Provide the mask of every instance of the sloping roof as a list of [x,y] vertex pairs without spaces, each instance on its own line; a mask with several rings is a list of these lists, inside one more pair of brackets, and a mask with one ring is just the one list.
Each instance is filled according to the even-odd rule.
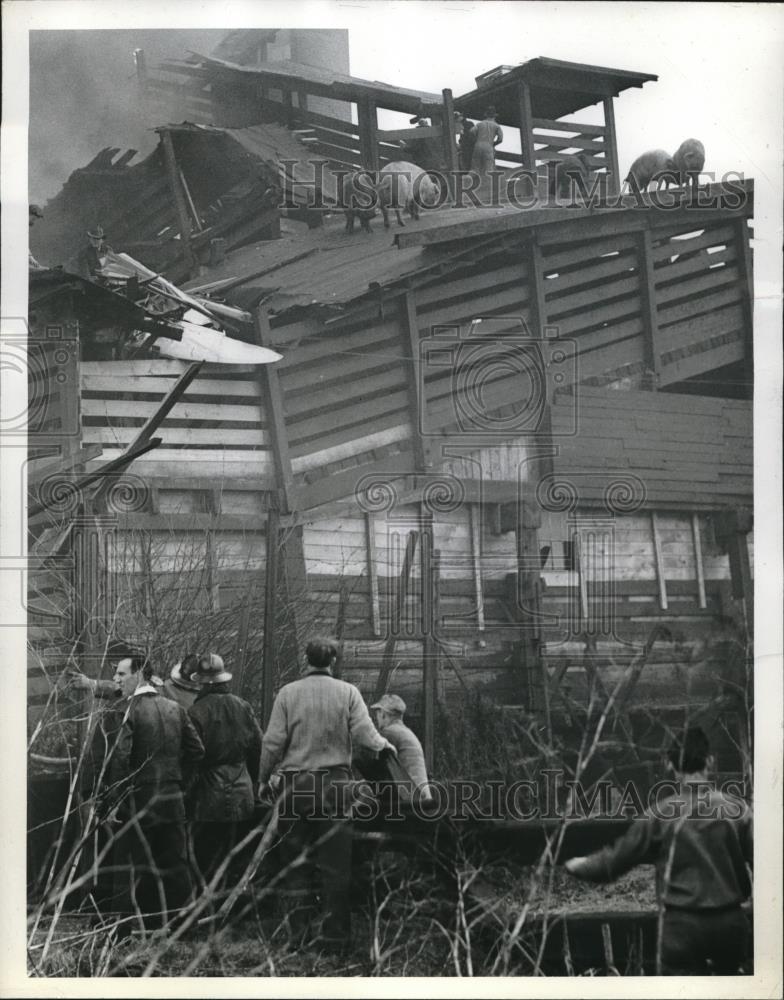
[[[156,129],[157,133],[169,132],[178,133],[188,132],[221,135],[227,135],[253,156],[271,166],[277,171],[281,186],[297,204],[306,205],[312,197],[314,181],[328,201],[335,203],[337,196],[336,176],[327,167],[327,159],[316,155],[302,143],[284,126],[270,123],[242,128],[228,128],[184,122],[179,124],[169,124]],[[325,164],[322,170],[314,166],[319,163]]]
[[518,88],[520,82],[527,82],[531,89],[532,116],[547,119],[557,119],[594,104],[604,97],[617,96],[624,90],[658,80],[656,75],[539,57],[524,63],[480,87],[455,99],[455,108],[469,117],[480,118],[489,103],[494,104],[498,112],[498,120],[503,124],[520,126],[520,110]]
[[344,233],[344,220],[343,216],[327,219],[323,228],[285,239],[261,243],[230,253],[220,268],[211,268],[208,275],[188,283],[184,288],[189,289],[225,279],[231,283],[222,287],[216,285],[216,293],[242,308],[251,308],[263,297],[271,313],[279,313],[291,308],[309,306],[340,307],[351,301],[372,293],[375,286],[385,286],[421,272],[423,265],[449,259],[447,254],[419,247],[400,250],[394,243],[393,236],[381,227],[380,219],[375,220],[371,235],[358,230],[351,234]]
[[378,81],[369,81],[325,69],[288,61],[243,66],[220,59],[198,55],[204,65],[264,79],[273,84],[305,85],[301,88],[315,95],[353,102],[366,97],[377,101],[385,108],[411,114],[429,114],[428,107],[444,105],[442,95],[421,91],[401,88]]

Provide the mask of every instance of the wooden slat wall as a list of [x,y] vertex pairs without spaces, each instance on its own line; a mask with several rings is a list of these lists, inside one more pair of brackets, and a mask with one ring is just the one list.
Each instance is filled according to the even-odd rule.
[[[162,446],[135,462],[134,472],[155,479],[178,477],[211,479],[218,486],[233,479],[258,478],[260,489],[271,486],[273,473],[264,406],[253,368],[226,373],[223,366],[217,366],[209,373],[202,373],[192,384],[161,426]],[[114,458],[134,437],[144,422],[156,409],[184,367],[183,363],[145,360],[136,362],[84,362],[81,367],[83,441],[100,443],[104,449],[104,458]]]
[[[576,397],[557,397],[552,416],[554,432],[561,435],[559,453],[553,460],[555,477],[571,479],[577,484],[581,496],[600,499],[609,483],[631,473],[644,483],[646,505],[662,504],[714,508],[718,505],[751,502],[753,484],[752,409],[751,402],[687,395],[617,390],[597,390],[579,386]],[[577,406],[577,434],[569,435]]]

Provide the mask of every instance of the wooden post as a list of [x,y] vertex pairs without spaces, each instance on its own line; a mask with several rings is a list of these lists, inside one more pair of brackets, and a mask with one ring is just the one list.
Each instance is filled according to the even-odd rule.
[[663,611],[668,609],[668,599],[661,543],[659,531],[658,519],[656,511],[652,511],[650,515],[654,548],[656,574],[659,592],[659,599],[660,607]]
[[369,99],[364,99],[357,102],[360,149],[362,160],[362,166],[371,171],[377,172],[380,166],[377,121],[377,112],[375,102]]
[[[286,514],[296,509],[296,494],[286,429],[283,396],[277,372],[272,365],[262,365],[259,377],[272,449],[276,475],[276,485],[280,495],[279,506]],[[262,306],[258,306],[254,316],[254,326],[256,341],[260,346],[271,348],[271,335],[267,310]]]
[[704,572],[701,543],[699,520],[699,515],[694,511],[691,517],[692,533],[695,557],[695,569],[698,591],[699,608],[704,609],[707,607]]
[[422,541],[420,548],[422,600],[423,654],[423,727],[425,760],[428,773],[432,773],[434,757],[435,731],[435,717],[437,701],[439,647],[436,638],[438,607],[440,567],[440,553],[433,550],[432,521],[432,514],[423,510]]
[[455,180],[459,167],[459,162],[457,140],[455,128],[453,95],[451,89],[442,89],[443,107],[443,133],[442,137],[444,166],[447,174],[450,196],[453,200],[455,193]]
[[183,253],[190,277],[196,268],[196,262],[191,245],[191,225],[185,198],[181,185],[171,132],[167,129],[161,133],[166,166],[170,190],[174,199],[179,226]]
[[477,625],[480,632],[485,630],[485,620],[483,598],[483,590],[481,568],[481,521],[479,509],[477,504],[469,504],[468,508],[471,544],[472,569],[474,581],[474,594],[477,606]]
[[341,579],[339,591],[338,604],[334,636],[338,652],[336,662],[333,668],[333,676],[337,678],[341,678],[343,659],[343,637],[345,629],[345,623],[347,608],[350,597],[350,592],[348,584],[345,579]]
[[607,168],[609,175],[609,194],[616,195],[620,192],[620,171],[618,157],[617,140],[614,111],[614,98],[610,96],[603,99],[603,103],[605,126],[605,141],[606,147],[605,158],[607,162]]
[[521,150],[524,167],[532,170],[536,168],[536,161],[533,131],[533,118],[531,101],[530,86],[526,81],[520,81],[518,85],[518,103]]
[[366,563],[368,572],[370,609],[373,635],[380,636],[381,632],[379,595],[377,569],[376,547],[375,540],[375,524],[371,513],[366,511],[365,516],[366,552]]
[[746,618],[746,626],[749,638],[753,638],[754,630],[754,598],[747,537],[752,528],[753,519],[751,511],[746,509],[732,509],[717,513],[714,517],[714,529],[717,540],[729,557],[732,593],[732,597],[743,602]]
[[643,344],[645,372],[643,389],[654,390],[658,388],[661,372],[661,361],[659,347],[659,333],[651,234],[649,229],[645,228],[638,235],[638,265],[643,324]]
[[517,581],[518,603],[521,625],[521,666],[524,673],[524,688],[529,711],[541,711],[546,709],[542,688],[544,673],[541,644],[541,630],[539,621],[540,607],[540,557],[537,536],[537,529],[540,522],[538,516],[524,502],[519,502],[516,530],[517,562]]
[[376,701],[386,692],[392,668],[392,659],[404,612],[409,579],[418,537],[418,531],[410,531],[408,537],[401,572],[397,581],[395,593],[392,597],[392,601],[389,632],[386,641],[380,670],[373,697]]
[[421,423],[423,415],[422,407],[426,404],[423,381],[421,375],[420,342],[414,290],[409,290],[405,293],[404,302],[405,311],[402,318],[403,354],[410,358],[410,363],[405,366],[409,401],[409,417],[412,429],[412,439],[415,468],[421,472],[428,467],[429,459],[427,447],[421,433]]
[[274,696],[276,649],[278,577],[278,555],[280,518],[278,510],[271,506],[267,518],[266,541],[264,634],[263,642],[261,720],[262,728],[266,728],[271,711]]

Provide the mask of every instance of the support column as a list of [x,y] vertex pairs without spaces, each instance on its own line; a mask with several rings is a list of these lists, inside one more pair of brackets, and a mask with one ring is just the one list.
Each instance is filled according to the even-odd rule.
[[643,343],[645,371],[643,388],[650,391],[658,389],[661,373],[661,362],[659,346],[659,332],[652,248],[652,239],[650,230],[645,228],[638,235],[638,270],[640,282],[641,310],[643,322]]
[[542,652],[540,617],[541,608],[540,583],[541,569],[537,530],[541,523],[539,513],[521,501],[518,507],[518,518],[516,528],[517,566],[517,613],[521,624],[520,657],[519,665],[522,678],[526,705],[530,711],[542,712],[546,710],[544,679],[545,670]]
[[521,150],[524,167],[532,170],[536,168],[536,162],[533,132],[533,118],[531,100],[530,87],[526,81],[520,81],[518,85],[518,106],[519,110]]
[[620,171],[618,157],[617,140],[614,111],[613,97],[606,97],[603,101],[605,128],[605,138],[607,167],[609,175],[609,194],[614,196],[620,193]]
[[174,199],[182,243],[183,254],[191,277],[196,269],[197,263],[190,244],[192,230],[191,223],[178,169],[171,132],[167,130],[162,133],[162,139],[164,154],[170,190]]
[[415,292],[410,290],[405,293],[402,321],[403,339],[403,352],[410,360],[406,366],[406,373],[409,401],[409,417],[412,428],[412,439],[415,467],[419,471],[425,470],[431,463],[426,443],[421,433],[423,411],[422,407],[426,404],[423,381],[421,375],[420,342],[416,308]]
[[442,141],[443,159],[447,177],[450,198],[454,200],[455,192],[455,178],[459,168],[458,148],[455,127],[453,95],[451,89],[442,89],[443,107],[442,118],[443,130]]
[[[271,364],[261,365],[259,379],[267,427],[274,461],[276,486],[279,496],[279,509],[286,513],[296,510],[297,500],[287,436],[283,395],[277,371]],[[267,311],[260,305],[254,315],[254,329],[256,342],[261,346],[272,349],[271,333]]]
[[377,172],[380,167],[376,104],[372,100],[367,99],[357,102],[360,145],[363,166],[370,171]]

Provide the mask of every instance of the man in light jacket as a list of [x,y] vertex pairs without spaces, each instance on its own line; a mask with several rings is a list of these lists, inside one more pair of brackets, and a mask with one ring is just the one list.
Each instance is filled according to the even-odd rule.
[[[291,865],[304,849],[310,856],[315,855],[320,876],[324,915],[321,938],[324,949],[340,952],[350,943],[350,915],[349,892],[351,876],[352,836],[349,799],[352,747],[376,754],[385,750],[394,754],[394,747],[376,731],[358,688],[331,675],[338,651],[330,640],[312,639],[306,649],[307,669],[303,677],[284,686],[277,694],[263,741],[260,772],[260,795],[265,795],[272,772],[279,769],[282,776],[282,794],[279,849],[284,865]],[[313,886],[305,865],[299,865],[288,872],[289,900],[305,904],[290,916],[297,932],[309,933],[312,914]]]
[[415,797],[427,800],[430,796],[425,758],[421,743],[415,734],[403,721],[406,705],[402,698],[394,694],[384,694],[370,709],[375,712],[376,724],[379,731],[396,749],[398,762],[410,777],[410,788],[399,788],[400,802],[411,802]]

